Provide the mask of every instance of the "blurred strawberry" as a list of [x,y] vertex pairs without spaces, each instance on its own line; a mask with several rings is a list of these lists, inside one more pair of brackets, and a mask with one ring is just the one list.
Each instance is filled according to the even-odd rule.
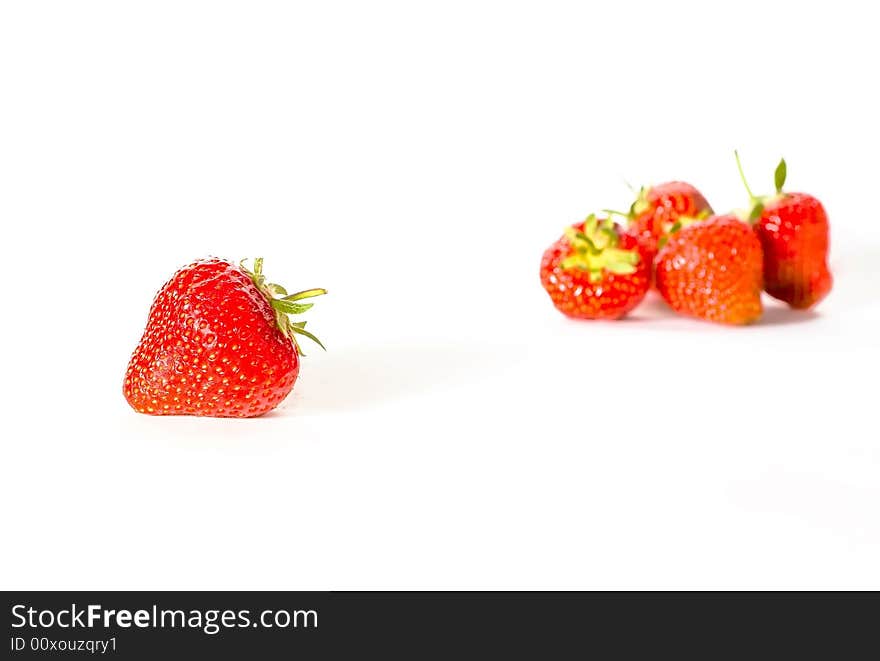
[[644,298],[650,283],[650,260],[635,237],[626,233],[610,219],[598,219],[594,214],[584,221],[566,229],[565,234],[545,251],[541,262],[540,275],[541,281],[556,308],[569,317],[584,319],[617,319],[629,312]]
[[797,309],[807,309],[817,304],[831,291],[833,280],[827,262],[829,243],[829,226],[826,211],[819,200],[807,193],[788,193],[783,191],[787,170],[786,162],[782,158],[775,171],[776,194],[771,196],[754,196],[746,180],[738,154],[734,152],[739,173],[750,199],[750,207],[747,216],[761,242],[764,253],[764,279],[767,293]]
[[757,320],[762,314],[761,294],[762,284],[762,253],[760,243],[749,226],[733,215],[711,217],[681,228],[675,227],[656,257],[656,288],[674,311],[709,321],[731,324],[746,324]]
[[634,234],[652,257],[657,253],[659,240],[667,234],[676,222],[683,221],[702,220],[712,214],[713,210],[702,194],[692,185],[678,180],[640,189],[637,197],[626,214],[628,231]]

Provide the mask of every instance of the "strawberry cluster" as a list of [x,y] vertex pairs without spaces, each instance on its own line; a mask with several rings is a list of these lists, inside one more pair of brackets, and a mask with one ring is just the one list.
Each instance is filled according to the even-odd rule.
[[775,171],[775,195],[755,196],[747,184],[737,157],[740,174],[749,196],[749,207],[744,213],[716,215],[704,196],[693,185],[676,181],[642,189],[627,212],[605,211],[567,229],[564,235],[544,252],[540,270],[541,282],[556,308],[569,317],[584,319],[618,319],[641,303],[652,284],[675,312],[710,321],[738,325],[756,322],[762,316],[761,290],[797,309],[810,309],[829,293],[833,280],[827,265],[828,241],[828,219],[820,200],[807,194],[783,192],[787,168],[783,159]]

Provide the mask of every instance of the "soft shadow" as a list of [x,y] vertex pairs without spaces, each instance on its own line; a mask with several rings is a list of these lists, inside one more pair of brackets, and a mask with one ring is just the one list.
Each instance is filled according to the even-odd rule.
[[[654,328],[671,328],[677,330],[690,330],[689,325],[673,324],[663,324],[657,322],[690,320],[690,318],[674,312],[656,292],[652,291],[641,305],[630,315],[623,320],[651,322]],[[763,296],[764,309],[761,319],[751,327],[794,325],[814,321],[822,316],[814,310],[796,310],[790,308],[782,302],[777,302],[766,295]],[[698,320],[691,320],[702,325],[711,323]]]
[[669,307],[656,290],[650,290],[639,306],[620,321],[641,322],[653,322],[664,318],[679,317]]
[[329,352],[309,367],[294,392],[295,397],[284,408],[274,411],[275,415],[300,415],[316,412],[357,410],[433,391],[480,381],[516,364],[519,352],[500,346],[385,345]]
[[769,304],[764,306],[764,311],[761,319],[757,322],[756,326],[776,326],[800,324],[812,321],[822,316],[814,310],[800,310],[792,309],[784,305]]
[[278,418],[285,417],[284,411],[277,408],[266,413],[261,416],[254,418],[246,418],[249,420],[260,420]]

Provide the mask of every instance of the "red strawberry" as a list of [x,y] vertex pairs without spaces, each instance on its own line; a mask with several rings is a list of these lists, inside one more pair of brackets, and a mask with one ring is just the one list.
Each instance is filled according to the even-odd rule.
[[298,376],[300,351],[295,335],[302,335],[322,344],[304,328],[305,322],[291,322],[287,315],[305,312],[312,304],[297,301],[326,293],[324,289],[313,289],[290,295],[279,285],[267,283],[262,273],[262,259],[255,259],[253,271],[220,259],[210,258],[197,261],[181,269],[163,286],[154,299],[144,334],[131,359],[125,376],[123,391],[125,398],[136,411],[156,415],[186,415],[228,417],[252,417],[261,415],[276,407],[290,392]]
[[672,233],[657,255],[655,267],[657,289],[669,305],[677,312],[711,321],[732,324],[746,324],[757,320],[762,314],[761,294],[762,286],[762,252],[760,243],[749,226],[732,215],[717,216],[692,224]]
[[783,188],[787,171],[785,160],[781,160],[775,172],[776,195],[759,197],[753,194],[744,176],[738,154],[734,153],[741,178],[750,198],[751,206],[748,216],[761,242],[764,252],[764,275],[766,291],[772,296],[789,304],[792,308],[807,309],[821,301],[831,290],[833,281],[827,262],[829,239],[828,215],[819,200],[805,193],[784,193]]
[[646,188],[642,188],[626,216],[628,220],[628,230],[636,235],[652,256],[657,254],[659,240],[668,233],[674,224],[680,220],[703,220],[713,213],[712,208],[701,193],[693,186],[684,182],[674,181]]
[[541,281],[557,309],[570,317],[584,319],[617,319],[631,310],[644,298],[650,283],[650,260],[642,253],[636,238],[623,232],[619,226],[609,219],[600,220],[592,214],[583,222],[566,229],[565,235],[553,244],[543,255],[540,271]]

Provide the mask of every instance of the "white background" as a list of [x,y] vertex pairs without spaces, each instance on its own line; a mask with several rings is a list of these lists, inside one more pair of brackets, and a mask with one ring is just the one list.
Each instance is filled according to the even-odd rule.
[[[876,65],[880,52],[869,3],[717,3],[447,2],[432,3],[5,2],[0,9],[0,219],[5,266],[3,291],[0,587],[14,588],[880,588],[880,461],[876,385],[880,339]],[[680,178],[698,185],[719,212],[746,204],[731,153],[738,146],[755,189],[768,191],[779,155],[789,161],[789,187],[820,196],[831,215],[835,290],[815,312],[798,314],[770,304],[761,325],[729,329],[675,317],[651,299],[626,322],[575,323],[555,313],[537,280],[539,256],[567,224],[598,208],[628,204],[624,179],[637,184]],[[295,288],[326,286],[331,292],[307,317],[330,351],[310,350],[295,391],[276,412],[257,420],[155,418],[134,414],[121,395],[122,376],[156,290],[179,266],[206,255],[265,257],[269,277]]]

